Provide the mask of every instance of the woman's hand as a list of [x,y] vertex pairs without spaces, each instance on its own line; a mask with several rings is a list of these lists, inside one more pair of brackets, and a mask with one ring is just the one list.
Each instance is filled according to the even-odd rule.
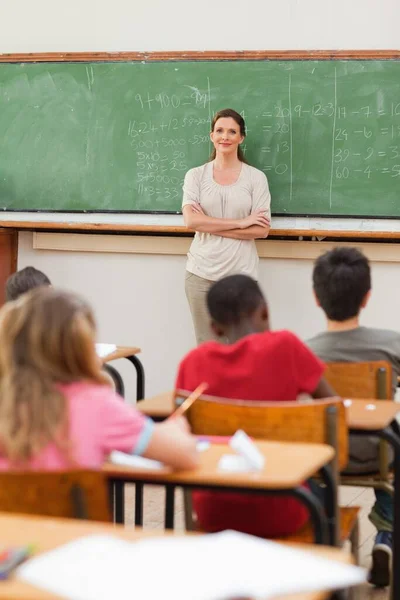
[[245,229],[254,225],[258,225],[264,227],[269,227],[270,223],[269,219],[265,215],[265,210],[259,208],[257,211],[244,218],[239,221],[239,229]]

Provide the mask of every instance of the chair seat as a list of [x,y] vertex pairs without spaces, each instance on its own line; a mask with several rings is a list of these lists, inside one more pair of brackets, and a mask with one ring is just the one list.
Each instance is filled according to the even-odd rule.
[[[339,507],[340,527],[340,540],[342,544],[349,539],[352,531],[356,525],[360,507]],[[314,543],[314,533],[312,523],[308,522],[303,528],[296,533],[292,535],[279,538],[281,541],[285,541],[307,543]]]
[[340,476],[340,485],[347,486],[365,487],[370,488],[383,490],[393,496],[394,492],[394,474],[392,470],[389,471],[388,478],[383,479],[379,473],[373,474],[350,474],[346,475],[342,474]]
[[[393,469],[390,469],[388,475],[387,479],[383,479],[379,472],[374,473],[370,473],[362,474],[364,473],[357,474],[359,473],[350,474],[352,473],[340,473],[340,484],[347,484],[347,482],[351,480],[356,482],[360,481],[368,481],[376,483],[377,482],[386,482],[390,484],[394,483],[394,473]],[[355,485],[359,485],[358,483]]]

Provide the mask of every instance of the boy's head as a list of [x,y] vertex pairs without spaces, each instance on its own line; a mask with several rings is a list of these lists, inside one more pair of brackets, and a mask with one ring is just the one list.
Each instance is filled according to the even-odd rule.
[[224,278],[212,285],[207,296],[207,305],[212,321],[212,328],[219,337],[226,336],[234,330],[250,333],[262,332],[268,329],[268,311],[265,299],[257,282],[247,275],[233,275]]
[[356,248],[346,247],[337,247],[319,257],[315,263],[313,274],[313,287],[318,304],[324,311],[329,320],[342,322],[357,316],[362,308],[366,306],[370,294],[371,284],[370,266],[367,258]]
[[42,272],[31,266],[28,266],[10,276],[6,283],[6,300],[11,301],[17,299],[18,297],[34,288],[42,286],[50,286],[51,283],[48,277]]

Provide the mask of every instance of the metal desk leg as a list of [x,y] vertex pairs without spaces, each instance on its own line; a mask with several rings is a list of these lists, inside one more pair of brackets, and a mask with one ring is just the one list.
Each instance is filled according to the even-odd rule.
[[321,505],[318,500],[310,490],[302,486],[299,486],[293,490],[292,495],[301,501],[306,507],[309,512],[314,529],[314,540],[316,544],[327,544],[329,539],[326,519],[323,513]]
[[145,375],[143,366],[140,360],[134,355],[126,357],[133,365],[135,367],[137,374],[137,393],[136,391],[137,401],[138,401],[143,399],[145,394]]
[[329,543],[333,546],[340,546],[340,527],[338,509],[338,500],[337,487],[332,469],[330,465],[325,465],[321,470],[322,479],[326,486],[325,501],[325,510],[328,522]]
[[124,490],[124,481],[115,480],[114,483],[114,497],[115,515],[114,519],[116,523],[124,524],[124,509],[125,505]]
[[125,393],[123,380],[120,374],[115,368],[108,364],[104,364],[103,366],[104,370],[106,370],[113,380],[116,388],[117,393],[121,396],[124,397]]
[[174,529],[174,515],[175,493],[175,486],[171,485],[165,485],[166,492],[165,505],[165,529]]
[[144,487],[142,483],[136,483],[135,486],[135,526],[143,526],[143,491]]
[[399,515],[400,507],[400,439],[391,428],[385,428],[380,435],[382,437],[391,444],[395,452],[394,461],[394,514],[393,537],[393,552],[392,575],[392,585],[391,596],[392,600],[399,600],[400,596],[400,513]]

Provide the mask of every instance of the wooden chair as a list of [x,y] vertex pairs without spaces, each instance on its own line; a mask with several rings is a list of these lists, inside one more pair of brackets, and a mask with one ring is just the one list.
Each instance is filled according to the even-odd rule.
[[[348,460],[348,432],[344,405],[340,398],[335,398],[304,403],[286,402],[249,402],[215,398],[203,396],[192,405],[187,414],[193,433],[200,435],[212,435],[231,436],[240,428],[253,438],[277,441],[314,443],[327,443],[333,446],[336,451],[332,467],[336,486],[337,487],[339,469],[344,469]],[[336,540],[337,546],[350,538],[355,555],[358,544],[358,507],[337,508],[336,518],[340,524],[340,539]],[[292,537],[297,541],[312,542],[311,524]],[[180,397],[183,393],[177,393]]]
[[[369,361],[371,362],[343,363],[327,363],[326,367],[325,376],[337,394],[344,398],[356,398],[382,400],[392,399],[392,365],[385,361]],[[389,468],[389,449],[387,443],[382,440],[379,446],[379,472],[369,475],[341,474],[341,484],[354,486],[371,487],[384,490],[393,495],[392,475]]]
[[110,521],[110,513],[106,481],[105,477],[100,471],[75,470],[71,471],[45,472],[30,471],[26,472],[0,472],[0,511],[14,513],[21,513],[55,517],[61,517],[100,521]]
[[343,398],[382,399],[392,399],[392,368],[391,364],[385,361],[370,361],[368,362],[331,362],[326,364],[325,376],[327,380],[334,388],[336,393]]

